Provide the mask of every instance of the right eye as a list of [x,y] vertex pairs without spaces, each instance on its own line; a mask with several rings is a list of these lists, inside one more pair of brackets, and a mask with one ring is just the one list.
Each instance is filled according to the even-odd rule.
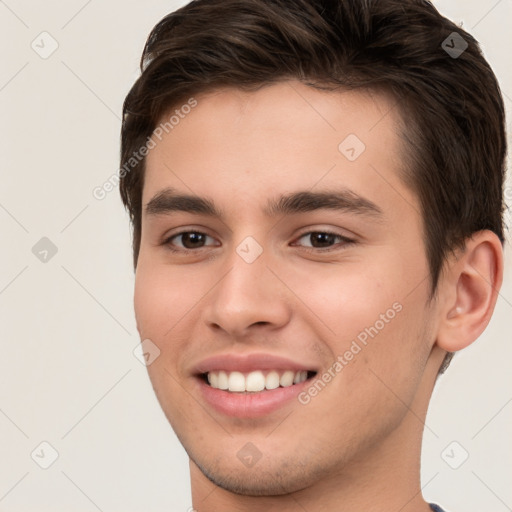
[[[173,235],[166,239],[163,244],[167,246],[174,251],[187,251],[196,249],[200,249],[204,247],[208,239],[214,241],[214,238],[204,233],[197,231],[184,231]],[[173,246],[180,247],[177,249]],[[209,245],[215,245],[214,243]]]

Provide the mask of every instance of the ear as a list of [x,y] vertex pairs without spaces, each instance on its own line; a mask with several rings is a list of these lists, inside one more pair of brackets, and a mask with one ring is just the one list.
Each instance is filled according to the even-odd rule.
[[439,284],[441,300],[440,320],[437,339],[437,345],[448,352],[455,352],[468,346],[479,337],[488,324],[493,313],[503,278],[503,250],[501,242],[495,233],[485,230],[476,233],[466,241],[465,249],[452,258],[448,258]]

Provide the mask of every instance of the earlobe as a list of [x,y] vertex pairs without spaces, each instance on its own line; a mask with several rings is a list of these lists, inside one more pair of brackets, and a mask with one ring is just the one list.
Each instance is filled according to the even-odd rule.
[[439,285],[451,289],[445,291],[444,296],[450,298],[445,300],[441,307],[441,314],[437,341],[437,345],[448,352],[454,352],[465,348],[478,338],[489,322],[494,309],[503,278],[503,250],[501,242],[495,233],[485,230],[475,233],[467,242],[464,251],[458,255],[457,259],[447,261],[448,267]]

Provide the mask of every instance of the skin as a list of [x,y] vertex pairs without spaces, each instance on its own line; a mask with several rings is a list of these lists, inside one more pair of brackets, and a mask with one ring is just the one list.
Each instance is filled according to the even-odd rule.
[[[169,421],[189,456],[193,506],[198,512],[231,511],[425,511],[431,510],[420,493],[420,447],[427,407],[440,364],[447,352],[462,349],[477,338],[490,320],[502,278],[502,247],[494,233],[481,231],[446,261],[435,300],[429,302],[430,282],[418,200],[399,178],[403,159],[399,115],[389,97],[361,92],[324,92],[290,80],[249,93],[226,88],[196,96],[198,104],[148,155],[142,205],[166,187],[214,201],[223,218],[184,212],[142,216],[142,237],[135,284],[135,314],[141,339],[150,338],[162,353],[147,369],[155,392]],[[260,419],[237,419],[220,414],[201,399],[191,368],[205,357],[226,352],[243,353],[266,352],[294,359],[326,372],[359,334],[373,324],[396,302],[403,308],[306,406],[296,401]],[[380,217],[327,209],[274,217],[262,212],[268,199],[299,191],[329,191],[347,188],[376,204],[382,213]],[[349,161],[337,148],[348,134],[356,134],[367,148],[355,161]],[[254,238],[264,251],[253,263],[247,263],[235,250],[248,235]],[[249,441],[263,454],[254,467],[243,466],[236,453]],[[335,237],[326,251],[308,233],[328,230],[356,241],[350,245]],[[183,231],[206,233],[203,247],[187,249],[183,237],[168,238]]]

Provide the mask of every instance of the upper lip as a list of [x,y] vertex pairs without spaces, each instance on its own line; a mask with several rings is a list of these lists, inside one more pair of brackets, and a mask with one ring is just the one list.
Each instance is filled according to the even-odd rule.
[[271,354],[257,353],[238,355],[231,353],[226,353],[213,356],[204,359],[195,366],[193,370],[196,374],[202,374],[207,372],[224,370],[229,371],[238,371],[244,373],[259,370],[274,370],[276,369],[298,371],[318,371],[310,365],[306,365],[281,356]]

